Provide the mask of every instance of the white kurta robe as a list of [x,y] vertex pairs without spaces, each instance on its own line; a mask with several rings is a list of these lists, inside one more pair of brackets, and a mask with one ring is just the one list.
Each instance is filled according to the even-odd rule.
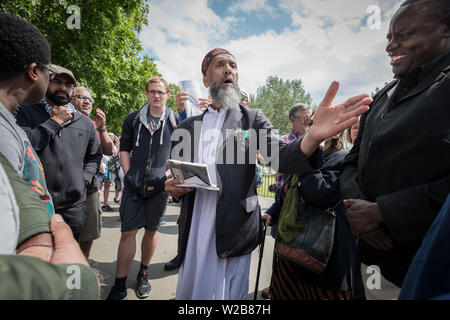
[[[218,257],[216,251],[216,240],[215,227],[217,196],[217,191],[211,191],[197,188],[193,210],[193,214],[184,261],[179,271],[176,299],[183,300],[211,300],[246,299],[248,294],[250,261],[252,254],[224,259]],[[203,119],[199,145],[199,161],[206,163],[213,183],[217,183],[215,163],[216,148],[227,111],[220,108],[219,112],[209,107]]]

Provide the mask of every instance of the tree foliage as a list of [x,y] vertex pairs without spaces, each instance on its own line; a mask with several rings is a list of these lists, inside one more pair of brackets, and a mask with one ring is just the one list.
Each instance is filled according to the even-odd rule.
[[[144,93],[146,83],[151,76],[159,75],[153,58],[141,54],[143,49],[137,35],[147,22],[149,7],[146,0],[57,0],[53,1],[37,0],[5,0],[0,3],[0,11],[8,12],[21,17],[38,27],[49,41],[52,51],[52,63],[71,69],[77,79],[79,85],[88,87],[92,90],[96,101],[93,108],[100,108],[106,113],[108,129],[120,135],[122,121],[128,113],[141,107],[146,101]],[[77,11],[67,11],[71,5],[75,5],[81,9],[79,17],[80,28],[70,28],[69,25]],[[171,91],[176,92],[177,87],[171,84]],[[168,103],[174,105],[173,97]]]
[[252,108],[260,108],[271,122],[275,128],[279,130],[280,134],[287,134],[292,128],[289,119],[289,111],[294,104],[302,102],[301,103],[311,104],[312,100],[310,95],[303,87],[301,79],[295,80],[284,80],[275,76],[269,76],[266,80],[266,84],[263,86],[258,88],[255,96],[252,95],[250,104]]

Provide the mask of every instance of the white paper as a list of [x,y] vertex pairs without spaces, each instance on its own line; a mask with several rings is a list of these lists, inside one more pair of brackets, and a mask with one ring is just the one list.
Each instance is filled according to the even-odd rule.
[[185,106],[188,116],[190,116],[193,108],[196,108],[200,110],[200,103],[198,99],[202,98],[202,94],[200,82],[196,80],[187,80],[183,81],[180,81],[180,88],[182,92],[186,92],[189,96],[188,100],[184,101]]
[[219,189],[217,186],[213,185],[210,186],[206,184],[200,179],[196,176],[185,179],[183,184],[176,185],[180,187],[188,187],[205,189],[210,190],[214,190],[218,191]]
[[184,183],[177,186],[187,187],[200,188],[211,190],[220,190],[216,185],[212,184],[207,165],[202,163],[195,163],[179,161],[171,159],[168,162],[169,169],[170,169],[174,178],[177,179],[184,180]]

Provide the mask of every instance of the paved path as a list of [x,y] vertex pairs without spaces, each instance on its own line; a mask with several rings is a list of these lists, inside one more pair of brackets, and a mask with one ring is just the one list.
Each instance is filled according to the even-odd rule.
[[[164,264],[176,256],[177,246],[178,229],[176,223],[179,213],[179,205],[170,203],[167,209],[165,216],[166,224],[160,227],[158,235],[158,244],[149,269],[150,281],[152,288],[152,294],[145,300],[167,300],[174,299],[175,295],[178,276],[178,270],[170,271],[164,271]],[[103,278],[102,285],[101,299],[105,299],[108,294],[110,289],[114,282],[116,263],[117,250],[120,237],[120,222],[118,209],[118,205],[113,202],[114,193],[111,192],[109,198],[109,204],[114,208],[114,212],[104,212],[103,217],[104,221],[102,231],[102,236],[94,242],[90,258],[100,272]],[[273,252],[273,239],[270,235],[270,228],[267,228],[265,247],[259,283],[259,291],[268,286],[270,282]],[[140,264],[140,245],[144,231],[141,229],[137,235],[137,251],[127,281],[128,298],[131,300],[139,300],[136,296],[135,292],[136,282],[136,277]],[[257,269],[259,252],[259,248],[253,251],[252,255],[249,286],[249,299],[253,299]],[[268,208],[273,202],[273,198],[260,198],[260,203],[262,210]],[[101,202],[103,205],[103,191],[101,191]],[[258,298],[262,299],[259,292]]]

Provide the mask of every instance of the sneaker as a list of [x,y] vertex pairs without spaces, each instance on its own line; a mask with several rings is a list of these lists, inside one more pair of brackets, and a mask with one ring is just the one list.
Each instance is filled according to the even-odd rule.
[[159,225],[161,226],[166,225],[167,222],[165,220],[161,220]]
[[149,283],[148,278],[148,274],[149,273],[145,272],[143,273],[139,273],[137,277],[137,289],[136,293],[137,297],[141,299],[145,298],[149,296],[151,291],[151,286]]
[[114,210],[109,204],[107,205],[103,205],[102,207],[102,211],[114,211]]
[[120,199],[118,199],[114,198],[113,201],[114,199],[114,203],[119,204],[120,204]]
[[106,300],[128,300],[127,292],[125,288],[125,290],[119,290],[114,287],[112,287],[110,292]]

